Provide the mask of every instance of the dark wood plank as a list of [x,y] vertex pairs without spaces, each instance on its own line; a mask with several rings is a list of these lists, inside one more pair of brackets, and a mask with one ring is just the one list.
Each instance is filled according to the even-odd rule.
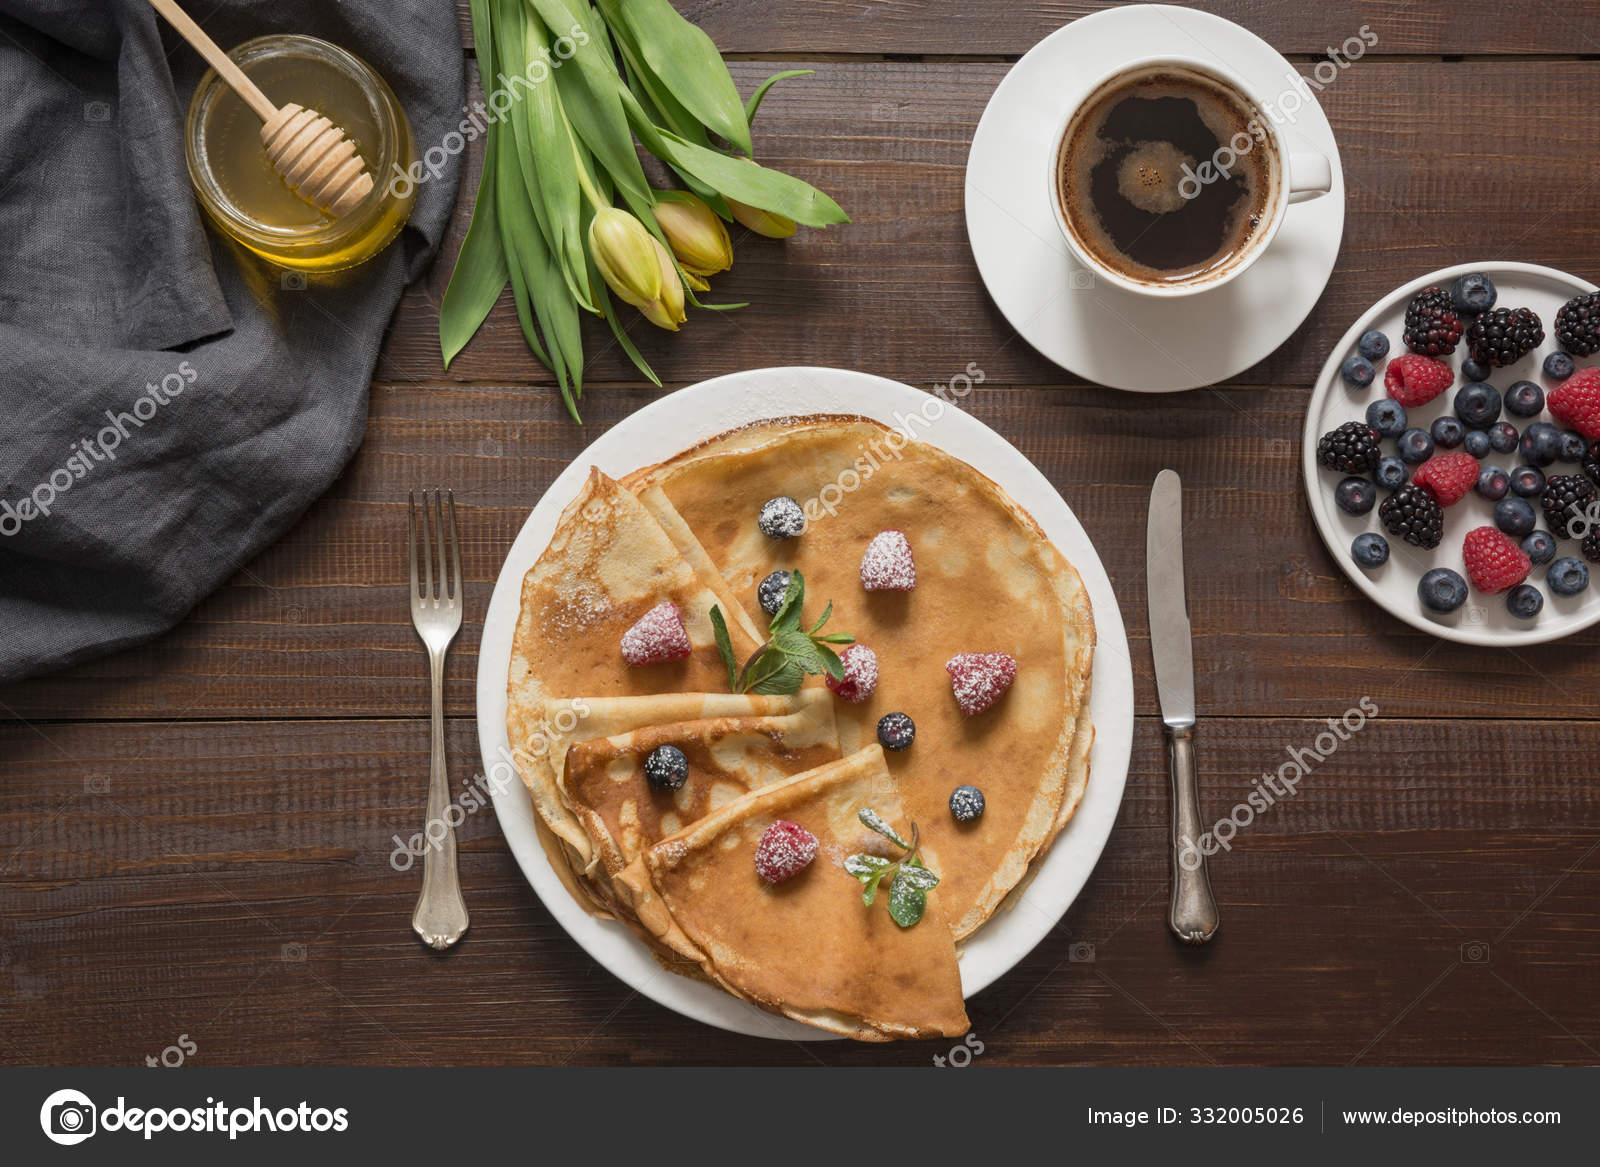
[[[980,55],[1019,56],[1048,34],[1077,18],[1117,5],[1108,0],[1052,0],[1023,4],[995,0],[977,4],[964,0],[790,0],[780,6],[758,0],[675,0],[678,9],[709,33],[724,53]],[[1187,5],[1240,23],[1285,53],[1318,55],[1340,45],[1366,24],[1380,37],[1373,53],[1437,54],[1510,53],[1572,54],[1600,52],[1590,4],[1544,9],[1537,20],[1503,20],[1504,7],[1484,0],[1458,0],[1447,5],[1421,5],[1400,0],[1340,0],[1314,5],[1287,5],[1266,0],[1207,0]],[[464,44],[471,46],[469,0],[458,0]],[[1486,40],[1484,29],[1494,28],[1493,40]]]
[[[736,232],[736,266],[716,281],[717,297],[751,304],[737,313],[696,312],[680,334],[662,333],[629,314],[639,344],[663,380],[681,383],[754,366],[821,363],[856,367],[926,386],[976,362],[995,384],[1066,384],[1075,379],[1037,354],[1011,330],[985,293],[966,241],[963,195],[967,150],[979,116],[1007,66],[981,63],[859,63],[821,63],[818,75],[779,86],[762,108],[756,145],[763,158],[829,191],[853,217],[853,223],[776,242]],[[1600,61],[1476,63],[1470,71],[1447,63],[1360,61],[1321,94],[1340,143],[1348,193],[1346,232],[1338,269],[1309,320],[1275,353],[1234,380],[1251,385],[1308,384],[1353,318],[1395,286],[1434,269],[1476,257],[1546,263],[1591,279],[1600,277],[1600,222],[1586,212],[1582,185],[1557,179],[1564,167],[1587,167],[1592,127],[1581,116],[1549,117],[1547,110],[1585,110],[1600,75]],[[407,292],[376,374],[381,381],[546,382],[550,377],[528,352],[507,298],[446,374],[438,355],[437,311],[452,265],[447,261]],[[586,331],[589,381],[639,383],[640,377],[601,324]],[[1466,116],[1486,91],[1519,95],[1491,120]],[[474,158],[447,251],[453,257],[476,189]],[[736,62],[741,89],[793,61]]]
[[[624,1063],[925,1064],[945,1043],[871,1048],[835,1043],[805,1047],[718,1034],[635,996],[567,939],[523,881],[488,809],[463,824],[462,869],[474,925],[461,947],[443,958],[424,951],[408,932],[418,877],[391,869],[392,835],[421,825],[427,738],[425,721],[358,721],[0,727],[0,1048],[9,1063],[138,1064],[188,1034],[196,1063]],[[1216,943],[1202,952],[1180,948],[1164,933],[1166,804],[1163,745],[1154,719],[1139,721],[1131,779],[1118,826],[1090,884],[1057,930],[970,1008],[984,1063],[1593,1063],[1600,1054],[1591,972],[1600,954],[1600,791],[1591,779],[1600,730],[1594,722],[1480,723],[1377,718],[1335,751],[1286,798],[1245,829],[1212,867],[1225,925]],[[1321,720],[1224,720],[1201,727],[1206,818],[1224,815],[1290,747],[1315,748]],[[450,760],[458,779],[474,772],[475,737],[469,720],[450,725]]]
[[[1368,694],[1393,715],[1502,718],[1591,717],[1600,673],[1600,630],[1536,649],[1496,651],[1453,645],[1410,629],[1372,606],[1348,584],[1311,526],[1300,485],[1299,444],[1304,394],[1296,390],[1203,392],[1166,400],[1097,390],[984,388],[968,399],[974,414],[1014,441],[1056,485],[1084,523],[1121,595],[1141,712],[1156,712],[1146,639],[1143,521],[1150,482],[1163,466],[1181,466],[1187,486],[1187,555],[1202,709],[1232,715],[1335,715]],[[546,485],[601,432],[657,395],[654,391],[597,386],[587,400],[588,425],[573,426],[547,388],[386,387],[374,391],[367,443],[350,468],[298,526],[202,605],[178,630],[147,647],[0,690],[0,712],[29,719],[408,716],[426,707],[424,658],[409,623],[404,577],[405,491],[418,484],[444,483],[456,489],[463,530],[469,616],[450,658],[448,700],[452,714],[471,714],[482,616],[506,551]]]

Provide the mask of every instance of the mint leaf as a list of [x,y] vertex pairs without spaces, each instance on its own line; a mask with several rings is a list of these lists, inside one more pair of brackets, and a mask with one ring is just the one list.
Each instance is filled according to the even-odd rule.
[[805,584],[803,574],[797,570],[792,572],[788,585],[769,626],[771,632],[775,635],[782,631],[798,630],[805,591]]
[[734,654],[730,635],[724,618],[718,606],[714,605],[710,611],[710,618],[713,628],[717,649],[728,671],[730,690],[738,692],[738,665]]
[[831,615],[833,608],[833,602],[830,600],[827,605],[822,616],[811,629],[809,635],[814,637],[826,623]]
[[831,633],[820,636],[812,636],[813,640],[820,644],[850,644],[855,642],[855,638],[851,635],[842,633]]
[[863,903],[870,907],[875,901],[880,882],[889,871],[885,870],[869,877],[864,881],[863,896]]
[[926,891],[938,886],[941,878],[930,870],[913,861],[901,864],[897,877],[897,881],[904,880],[916,889]]
[[849,873],[863,880],[877,873],[881,873],[891,865],[891,861],[883,857],[867,853],[857,853],[847,857],[843,868]]
[[889,889],[888,909],[891,916],[900,927],[905,928],[913,926],[921,919],[926,909],[926,891],[916,885],[908,876],[912,868],[900,865]]
[[822,670],[835,681],[843,680],[844,674],[843,666],[839,655],[829,648],[819,643],[814,645],[815,650],[821,662]]
[[910,844],[898,836],[882,817],[869,807],[865,807],[858,811],[858,818],[860,822],[871,830],[889,839],[905,850],[909,850]]

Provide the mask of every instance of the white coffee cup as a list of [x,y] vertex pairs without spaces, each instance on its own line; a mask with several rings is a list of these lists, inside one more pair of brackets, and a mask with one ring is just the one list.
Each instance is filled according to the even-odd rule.
[[[1268,249],[1291,204],[1315,198],[1330,191],[1333,173],[1328,159],[1318,152],[1287,152],[1276,123],[1275,106],[1257,96],[1254,90],[1233,73],[1193,57],[1150,56],[1119,67],[1088,88],[1085,97],[1069,109],[1056,134],[1048,172],[1049,198],[1058,226],[1075,258],[1099,280],[1144,296],[1173,298],[1216,289],[1242,274]],[[1064,152],[1069,149],[1082,117],[1107,93],[1145,78],[1167,75],[1188,76],[1223,91],[1245,120],[1247,127],[1219,146],[1213,158],[1198,160],[1186,168],[1178,192],[1185,188],[1227,177],[1243,152],[1260,151],[1266,155],[1265,173],[1268,184],[1261,220],[1244,244],[1222,263],[1190,277],[1166,279],[1144,278],[1118,270],[1092,253],[1080,236],[1063,201],[1061,176]]]

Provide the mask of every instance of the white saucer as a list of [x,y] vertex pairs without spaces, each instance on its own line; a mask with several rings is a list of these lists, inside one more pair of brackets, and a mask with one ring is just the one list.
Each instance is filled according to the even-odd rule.
[[[1335,135],[1309,87],[1301,89],[1305,104],[1278,128],[1289,151],[1316,150],[1329,158],[1334,183],[1328,195],[1291,206],[1272,246],[1245,272],[1219,289],[1173,300],[1155,300],[1100,284],[1071,257],[1050,205],[1048,171],[1054,136],[1072,105],[1118,63],[1165,52],[1209,58],[1272,99],[1300,84],[1298,71],[1266,42],[1235,24],[1204,12],[1164,5],[1136,5],[1098,12],[1059,29],[1031,49],[1000,82],[980,121],[968,157],[965,206],[969,240],[987,290],[1012,326],[1043,355],[1081,377],[1110,387],[1141,392],[1171,392],[1221,382],[1258,363],[1288,339],[1310,312],[1332,273],[1344,226],[1344,184]],[[1348,84],[1344,71],[1329,84]]]
[[[562,511],[594,464],[615,477],[662,460],[719,433],[763,419],[815,413],[864,415],[897,427],[927,404],[930,395],[899,383],[855,372],[821,368],[773,368],[732,374],[685,388],[643,407],[600,437],[551,484],[510,548],[484,619],[477,679],[478,734],[497,819],[523,872],[552,916],[597,962],[643,995],[685,1016],[741,1034],[795,1040],[826,1039],[826,1032],[772,1015],[707,984],[667,972],[627,927],[586,913],[560,882],[536,833],[531,797],[515,777],[496,790],[508,753],[506,681],[523,577],[546,547]],[[1113,587],[1085,531],[1055,488],[1023,454],[984,424],[952,405],[918,437],[960,458],[996,482],[1037,520],[1047,536],[1078,569],[1093,605],[1097,636],[1090,711],[1095,727],[1089,784],[1078,810],[1038,866],[1037,874],[1014,907],[1000,910],[964,947],[960,967],[964,996],[978,992],[1017,964],[1056,926],[1091,874],[1116,820],[1126,780],[1133,732],[1132,668],[1126,637]]]
[[[1303,439],[1303,470],[1312,517],[1331,555],[1353,584],[1383,609],[1413,627],[1450,641],[1481,646],[1517,648],[1561,639],[1600,622],[1600,587],[1595,583],[1576,596],[1557,596],[1546,583],[1548,564],[1534,566],[1527,580],[1545,595],[1543,611],[1531,621],[1511,617],[1503,595],[1486,596],[1473,588],[1461,609],[1446,615],[1431,614],[1420,602],[1417,590],[1422,574],[1434,567],[1449,568],[1466,577],[1461,546],[1468,530],[1493,523],[1493,504],[1473,492],[1446,510],[1444,540],[1430,552],[1387,537],[1376,509],[1361,517],[1339,510],[1332,494],[1342,475],[1318,467],[1315,452],[1321,435],[1348,421],[1363,420],[1368,403],[1385,397],[1384,373],[1389,361],[1406,351],[1402,339],[1406,308],[1416,293],[1432,284],[1448,288],[1457,275],[1484,272],[1497,286],[1497,306],[1530,308],[1539,315],[1547,337],[1537,349],[1509,367],[1491,370],[1490,383],[1503,393],[1514,381],[1531,380],[1548,392],[1557,386],[1540,372],[1545,356],[1558,349],[1553,337],[1555,313],[1569,298],[1596,290],[1595,285],[1553,268],[1519,263],[1458,264],[1415,279],[1386,296],[1355,321],[1330,354],[1312,392]],[[1375,381],[1363,391],[1346,387],[1338,370],[1362,334],[1372,328],[1384,332],[1392,344],[1388,358],[1378,361]],[[1458,372],[1453,386],[1430,403],[1408,411],[1408,425],[1428,429],[1437,417],[1454,413],[1453,397],[1465,380],[1458,371],[1467,354],[1465,340],[1446,361]],[[1380,569],[1364,569],[1351,558],[1353,537],[1369,530],[1386,536],[1392,556]],[[1479,463],[1510,471],[1523,463],[1519,453],[1491,453]],[[1520,431],[1540,420],[1560,426],[1547,411],[1533,419],[1501,414]],[[1583,558],[1577,541],[1558,540],[1557,557]],[[1583,475],[1578,465],[1558,462],[1542,469],[1547,474]],[[1550,530],[1533,498],[1539,529]],[[1384,439],[1384,454],[1394,453],[1394,442]],[[1593,579],[1600,582],[1600,567],[1589,564]],[[1580,357],[1579,368],[1597,362]]]

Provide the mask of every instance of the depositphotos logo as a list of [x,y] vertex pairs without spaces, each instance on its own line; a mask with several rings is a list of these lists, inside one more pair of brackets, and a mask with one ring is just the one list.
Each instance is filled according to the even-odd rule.
[[226,1133],[231,1141],[243,1134],[306,1132],[345,1132],[349,1126],[347,1108],[312,1108],[308,1102],[275,1110],[264,1105],[259,1096],[253,1098],[251,1106],[229,1107],[227,1103],[208,1097],[204,1106],[164,1108],[129,1107],[121,1095],[114,1106],[100,1111],[89,1097],[77,1090],[65,1089],[52,1092],[40,1108],[40,1124],[46,1136],[59,1145],[75,1145],[98,1133],[126,1132],[141,1135],[146,1141],[163,1132]]

